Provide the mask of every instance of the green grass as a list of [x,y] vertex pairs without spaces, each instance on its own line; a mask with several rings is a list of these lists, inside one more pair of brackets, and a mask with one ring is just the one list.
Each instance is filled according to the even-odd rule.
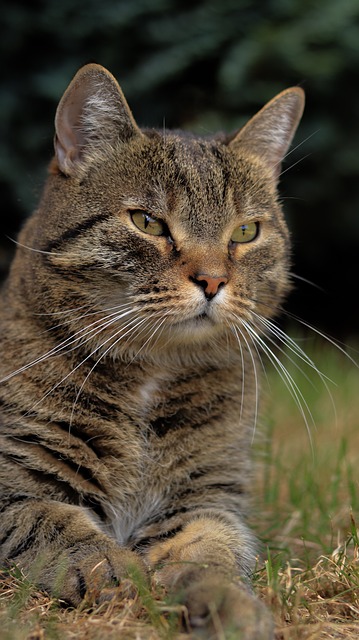
[[[266,423],[261,441],[258,445],[258,465],[256,495],[256,514],[253,524],[267,549],[265,565],[256,575],[256,587],[273,609],[277,625],[276,638],[280,639],[359,638],[359,547],[356,520],[359,516],[359,370],[350,360],[333,347],[318,342],[311,345],[306,343],[302,346],[327,378],[324,385],[319,377],[305,369],[308,379],[290,363],[285,364],[299,386],[310,409],[311,418],[306,411],[306,422],[277,374],[270,372],[264,390],[267,400]],[[349,350],[350,356],[359,359],[355,350]]]
[[[359,638],[359,542],[358,537],[359,503],[359,369],[347,358],[333,347],[319,342],[312,344],[306,340],[300,344],[330,381],[325,384],[309,371],[309,380],[290,362],[288,368],[301,390],[309,407],[313,420],[307,415],[308,426],[278,374],[270,370],[263,386],[264,398],[262,424],[256,435],[253,446],[257,466],[252,524],[263,543],[263,550],[254,579],[256,591],[272,610],[276,626],[276,640],[338,640],[344,638],[352,640]],[[179,620],[185,612],[182,607],[167,601],[163,592],[157,588],[149,589],[133,576],[137,586],[136,594],[125,586],[120,597],[95,607],[89,605],[73,610],[66,609],[40,592],[19,571],[0,575],[0,640],[99,640],[103,638],[131,640],[176,640],[187,637],[179,633]],[[352,352],[353,357],[359,361],[359,355]]]
[[[264,442],[259,453],[260,468],[257,477],[258,484],[257,495],[271,515],[271,536],[273,528],[279,528],[287,541],[293,536],[304,538],[311,548],[316,545],[324,552],[330,552],[336,539],[337,533],[349,526],[350,509],[359,514],[358,474],[356,470],[359,458],[359,371],[350,360],[333,348],[320,343],[313,347],[311,357],[327,378],[324,385],[316,374],[307,380],[292,364],[290,372],[297,382],[310,409],[312,419],[307,417],[307,424],[289,393],[285,390],[279,377],[271,372],[268,382],[270,393],[267,412],[267,433],[264,428]],[[262,527],[262,537],[266,535]]]

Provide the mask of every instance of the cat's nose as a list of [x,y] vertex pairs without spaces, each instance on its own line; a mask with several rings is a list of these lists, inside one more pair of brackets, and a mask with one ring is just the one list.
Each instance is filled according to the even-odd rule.
[[224,275],[220,276],[211,276],[207,274],[196,274],[190,277],[190,280],[199,285],[204,291],[206,297],[209,301],[217,294],[221,287],[223,287],[228,281],[228,277]]

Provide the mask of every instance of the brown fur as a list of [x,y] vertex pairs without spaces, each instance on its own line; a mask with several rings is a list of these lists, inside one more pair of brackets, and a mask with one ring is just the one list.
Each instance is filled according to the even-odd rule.
[[[271,625],[265,611],[245,585],[255,564],[256,544],[245,523],[251,484],[249,448],[255,420],[258,390],[256,349],[248,325],[261,332],[259,317],[269,318],[275,315],[289,287],[288,273],[289,253],[288,234],[275,191],[280,167],[303,110],[303,91],[293,87],[276,97],[235,136],[204,139],[173,132],[140,131],[113,76],[96,64],[80,69],[61,101],[56,116],[55,156],[40,204],[21,232],[18,249],[2,297],[1,325],[0,508],[0,561],[35,571],[38,584],[76,606],[92,584],[116,582],[127,575],[133,565],[145,573],[149,570],[187,605],[192,629],[208,639],[215,630],[208,612],[215,608],[223,625],[243,633],[243,638],[271,638]],[[154,236],[136,227],[130,216],[137,209],[162,222],[164,235]],[[235,228],[254,222],[259,224],[259,235],[246,244],[230,241]]]

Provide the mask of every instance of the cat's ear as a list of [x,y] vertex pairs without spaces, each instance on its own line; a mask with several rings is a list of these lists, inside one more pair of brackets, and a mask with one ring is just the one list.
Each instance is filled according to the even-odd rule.
[[303,90],[298,87],[292,87],[280,93],[269,102],[245,125],[229,143],[229,147],[235,151],[245,149],[261,158],[273,172],[273,176],[278,180],[281,164],[288,150],[303,112],[305,99]]
[[80,69],[75,76],[64,94],[58,106],[55,119],[55,126],[56,132],[54,141],[57,167],[61,172],[69,176],[81,173],[95,160],[105,154],[105,148],[119,140],[126,141],[135,135],[142,135],[133,117],[122,92],[115,78],[102,66],[95,64],[88,64]]

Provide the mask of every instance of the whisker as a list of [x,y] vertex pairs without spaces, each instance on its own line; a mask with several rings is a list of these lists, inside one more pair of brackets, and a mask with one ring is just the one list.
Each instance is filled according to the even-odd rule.
[[327,341],[335,347],[344,355],[358,368],[359,368],[358,362],[352,358],[342,346],[335,340],[309,324],[302,320],[298,318],[297,320],[299,323],[315,332],[319,336]]
[[285,160],[294,152],[309,140],[315,135],[319,133],[320,129],[317,129],[306,137],[306,138],[299,143],[286,153],[282,160],[278,162],[275,166],[277,166],[283,162]]
[[58,255],[62,255],[62,253],[61,252],[47,251],[34,248],[23,244],[18,241],[10,236],[6,236],[8,240],[9,240],[19,247],[26,249],[30,251],[46,255],[50,255],[54,256]]
[[[325,379],[334,384],[336,383],[318,369],[314,362],[301,348],[297,343],[278,326],[269,320],[253,312],[252,313],[257,318],[257,322],[263,325],[265,329],[271,333],[296,356],[317,373],[324,385],[326,385]],[[266,332],[266,338],[282,352],[292,363],[296,368],[300,370],[304,377],[314,386],[312,381],[292,358],[288,354],[285,350],[280,347]]]
[[[73,406],[71,414],[70,425],[72,421],[75,408],[82,390],[86,382],[95,368],[98,364],[102,358],[103,358],[108,354],[110,350],[114,348],[123,337],[130,331],[134,332],[136,339],[144,331],[147,329],[147,333],[152,328],[145,327],[138,331],[139,327],[145,322],[149,322],[148,321],[157,314],[151,314],[151,316],[144,318],[138,322],[138,324],[133,327],[127,332],[123,335],[121,335],[102,353],[86,376],[76,396]],[[157,326],[146,341],[146,342],[136,354],[132,359],[130,363],[131,364],[141,350],[152,338],[155,332],[160,328]],[[165,318],[156,321],[156,323],[160,322],[160,326],[165,322]],[[116,337],[117,333],[110,338]],[[102,348],[105,343],[102,343],[101,348]]]
[[[74,314],[74,313],[83,309],[90,308],[88,303],[82,306],[64,310],[52,312],[48,312],[34,313],[34,316],[40,317],[44,316],[46,317],[50,316],[69,315]],[[111,307],[106,308],[99,310],[92,310],[87,313],[82,314],[75,319],[79,319],[85,317],[98,314],[99,313],[105,313],[113,310],[131,306],[131,302],[125,303]]]
[[322,287],[315,283],[311,281],[310,280],[298,275],[293,272],[289,272],[289,275],[297,280],[298,280],[307,284],[322,292],[326,292],[325,291]]
[[[107,343],[119,334],[125,329],[130,326],[133,322],[137,322],[142,323],[146,321],[146,317],[138,321],[138,318],[133,319],[120,329],[114,334],[108,338],[94,349],[82,360],[67,374],[57,383],[53,386],[43,395],[41,399],[36,402],[33,406],[31,410],[32,411],[72,375],[88,360]],[[130,327],[121,337],[121,338],[125,337],[128,333],[132,331],[133,327]],[[107,353],[113,345],[108,349],[104,352]]]
[[305,327],[323,339],[331,344],[355,365],[356,368],[359,368],[359,363],[353,358],[349,354],[345,349],[345,344],[321,331],[314,326],[308,323],[295,314],[292,313],[281,307],[276,307],[275,305],[271,305],[262,301],[259,301],[255,298],[251,298],[251,301],[255,303],[259,303],[264,306],[270,310],[275,311],[277,315],[279,310],[283,315],[292,320]]
[[[101,332],[102,329],[119,320],[123,317],[131,313],[136,311],[136,308],[125,311],[120,315],[113,314],[110,322],[106,317],[98,320],[82,328],[74,334],[64,340],[44,354],[27,364],[1,379],[0,383],[2,383],[40,363],[51,357],[56,355],[61,352],[64,353],[68,353],[82,346],[96,335]],[[67,348],[74,344],[75,344],[78,343],[75,347]],[[90,339],[82,340],[88,336],[90,334]],[[94,328],[89,331],[90,327]]]
[[[258,319],[278,340],[298,358],[304,362],[308,366],[316,373],[327,392],[331,403],[336,421],[337,421],[337,412],[333,396],[327,383],[327,381],[335,385],[337,384],[325,374],[319,370],[315,363],[301,348],[293,339],[284,332],[279,327],[269,320],[261,317],[254,313],[254,314]],[[314,389],[315,387],[314,382],[285,350],[283,349],[266,333],[266,339],[270,341],[280,352],[284,354],[310,384]]]
[[[168,314],[166,314],[165,317],[161,317],[156,320],[151,327],[148,328],[147,333],[151,332],[149,336],[136,353],[130,361],[127,366],[127,367],[131,365],[141,352],[149,344],[160,328],[163,330],[163,326],[166,320]],[[159,314],[152,314],[152,318],[153,317]],[[136,337],[142,333],[140,332]]]
[[305,423],[312,452],[314,456],[314,450],[310,427],[308,421],[308,417],[315,428],[315,422],[309,407],[298,385],[295,381],[292,376],[283,364],[266,343],[247,321],[242,320],[242,324],[260,346],[281,377],[286,386],[296,403]]
[[[132,327],[122,335],[117,337],[120,331],[113,334],[110,338],[106,340],[95,350],[76,367],[71,373],[72,373],[99,349],[102,349],[105,344],[114,338],[117,339],[107,347],[104,353],[101,353],[99,357],[86,375],[76,395],[72,408],[71,413],[70,420],[69,424],[71,425],[73,420],[74,412],[78,401],[82,391],[87,381],[94,370],[99,363],[119,341],[123,339],[126,335],[132,331],[136,331],[143,323],[148,321],[148,318],[141,318],[134,327]],[[126,328],[131,324],[132,323],[127,323]]]
[[297,165],[302,162],[313,154],[309,153],[299,159],[294,163],[282,171],[281,170],[280,177],[282,176],[288,171],[292,169]]
[[[156,338],[154,342],[151,346],[152,351],[156,346],[162,334],[164,329],[165,323],[162,323],[156,330]],[[170,343],[170,337],[169,337],[167,342],[165,343],[168,344]],[[167,313],[166,312],[166,317],[163,319],[166,320],[168,315],[171,315]]]
[[[236,336],[240,351],[241,363],[242,378],[241,385],[241,398],[240,419],[239,417],[241,423],[243,412],[244,397],[245,389],[245,367],[243,350],[241,342],[238,335],[236,335]],[[230,328],[232,332],[236,334],[236,326],[230,323],[228,323]]]
[[[254,357],[251,348],[245,335],[238,325],[232,324],[238,343],[240,344],[240,338],[238,332],[243,339],[246,344],[248,352],[250,356],[253,368],[254,377],[255,381],[255,398],[254,419],[254,423],[253,434],[252,441],[256,430],[258,415],[259,388],[258,373]],[[239,318],[236,319],[242,322]],[[243,397],[242,399],[242,406],[243,404]],[[244,375],[244,369],[243,371],[243,377]]]
[[[88,317],[95,315],[99,315],[99,313],[106,313],[108,314],[104,317],[109,318],[115,316],[119,310],[130,309],[130,310],[134,308],[130,302],[125,304],[112,307],[99,311],[90,311],[79,316],[70,318],[70,319],[60,323],[46,330],[46,333],[50,333],[50,332],[67,325],[71,324],[75,324],[81,320]],[[87,328],[101,322],[104,319],[101,317],[96,321],[87,326]],[[112,311],[112,313],[108,313],[106,312]],[[86,328],[82,328],[83,331]]]
[[43,316],[48,317],[62,315],[69,315],[73,313],[82,310],[80,309],[88,308],[88,304],[84,305],[70,309],[63,310],[59,311],[49,312],[34,312],[33,315],[37,317],[41,317]]

